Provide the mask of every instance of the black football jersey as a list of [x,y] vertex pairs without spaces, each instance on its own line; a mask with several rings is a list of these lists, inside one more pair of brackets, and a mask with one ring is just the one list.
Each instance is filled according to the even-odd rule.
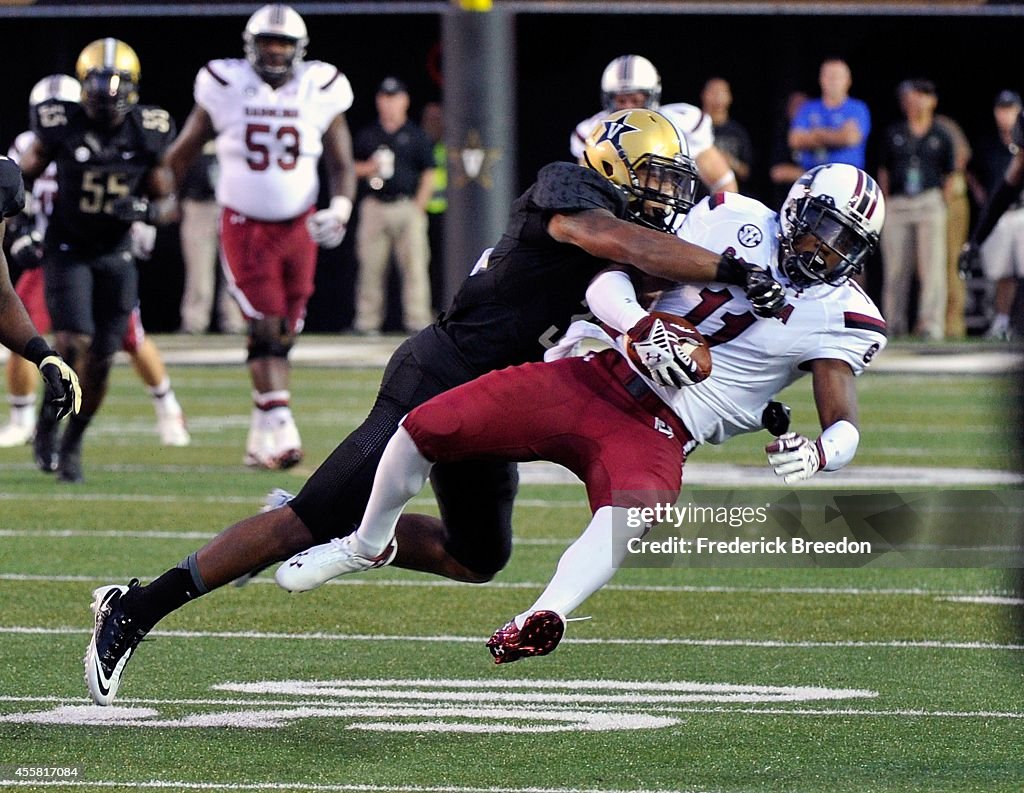
[[565,162],[548,164],[539,172],[537,181],[513,203],[507,228],[484,266],[467,278],[439,323],[457,344],[468,364],[480,373],[508,366],[542,359],[544,352],[559,340],[573,320],[591,317],[585,302],[585,291],[591,279],[609,263],[592,256],[577,246],[558,242],[547,233],[547,222],[554,213],[571,213],[602,207],[621,219],[626,217],[627,199],[613,184],[588,168]]
[[31,127],[57,165],[58,190],[47,230],[47,243],[92,252],[107,250],[121,242],[131,224],[117,219],[111,213],[111,205],[118,197],[145,195],[145,178],[174,138],[175,124],[167,112],[159,107],[134,105],[124,122],[113,130],[97,128],[78,104],[53,101],[36,106]]

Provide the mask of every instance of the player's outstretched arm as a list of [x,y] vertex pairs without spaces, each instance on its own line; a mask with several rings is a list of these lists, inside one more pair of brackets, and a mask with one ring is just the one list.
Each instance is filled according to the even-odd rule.
[[849,364],[837,359],[818,359],[811,363],[815,401],[823,431],[815,441],[794,432],[787,432],[765,447],[769,463],[777,475],[782,477],[787,485],[812,477],[819,470],[838,470],[853,460],[859,441],[859,432],[857,428],[857,402],[854,374]]
[[739,285],[744,288],[758,316],[767,317],[775,315],[785,307],[784,290],[765,269],[748,265],[728,254],[717,254],[672,235],[650,229],[618,218],[603,208],[568,214],[555,213],[548,222],[548,233],[557,241],[578,246],[595,257],[632,265],[646,274],[676,282],[715,282]]

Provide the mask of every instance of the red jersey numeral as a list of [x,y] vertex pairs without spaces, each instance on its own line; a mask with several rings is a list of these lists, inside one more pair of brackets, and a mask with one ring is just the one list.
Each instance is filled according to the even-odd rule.
[[[710,335],[705,334],[705,338],[710,348],[730,341],[738,336],[758,320],[752,312],[747,311],[742,313],[727,312],[721,316],[722,326]],[[704,321],[734,298],[728,290],[714,289],[705,286],[700,293],[701,301],[683,317],[699,328],[700,323]]]
[[[290,126],[283,126],[273,130],[270,125],[250,123],[245,128],[245,142],[248,150],[247,163],[252,170],[262,171],[275,164],[283,170],[290,170],[296,167],[301,149],[300,144],[300,134],[297,128]],[[283,152],[275,158],[271,156],[268,139],[280,141],[284,146]]]

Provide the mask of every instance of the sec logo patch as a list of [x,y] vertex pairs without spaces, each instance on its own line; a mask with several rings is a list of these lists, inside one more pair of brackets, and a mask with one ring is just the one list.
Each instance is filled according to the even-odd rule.
[[757,226],[748,223],[743,225],[737,232],[737,238],[740,244],[747,248],[751,248],[755,247],[763,241],[763,233]]

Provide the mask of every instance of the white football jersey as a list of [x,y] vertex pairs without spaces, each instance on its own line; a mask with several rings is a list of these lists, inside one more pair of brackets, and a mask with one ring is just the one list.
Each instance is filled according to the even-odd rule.
[[[52,212],[57,189],[57,168],[56,161],[51,161],[41,175],[33,181],[31,192],[32,198],[35,204],[34,211],[34,221],[35,229],[41,234],[45,234],[49,217]],[[9,149],[8,156],[20,165],[21,156],[35,143],[36,134],[29,129],[19,134]]]
[[[681,285],[664,292],[653,308],[686,317],[702,332],[712,349],[712,372],[706,381],[677,390],[664,388],[646,378],[647,383],[680,417],[697,442],[720,443],[737,434],[762,430],[761,417],[765,407],[781,390],[809,372],[809,363],[816,359],[838,359],[847,362],[858,376],[886,344],[885,324],[877,307],[854,281],[838,286],[818,285],[802,290],[786,287],[787,307],[780,319],[759,319],[754,315],[741,287],[723,284]],[[734,192],[704,199],[687,216],[677,235],[716,253],[730,249],[747,262],[770,269],[783,284],[789,283],[778,272],[779,225],[776,213],[757,201]]]
[[269,221],[282,221],[298,216],[314,204],[319,192],[317,165],[323,150],[322,138],[332,121],[351,106],[354,97],[348,79],[332,65],[318,61],[297,63],[292,79],[276,90],[263,80],[245,59],[212,60],[197,74],[194,91],[195,102],[209,114],[215,131],[219,173],[216,191],[218,203],[254,219]]
[[[673,122],[687,142],[690,157],[694,159],[712,146],[714,142],[712,119],[696,106],[684,103],[675,103],[668,105],[662,105],[657,109]],[[586,139],[599,122],[610,113],[602,111],[579,123],[570,137],[570,151],[574,159],[579,161],[584,151]]]

